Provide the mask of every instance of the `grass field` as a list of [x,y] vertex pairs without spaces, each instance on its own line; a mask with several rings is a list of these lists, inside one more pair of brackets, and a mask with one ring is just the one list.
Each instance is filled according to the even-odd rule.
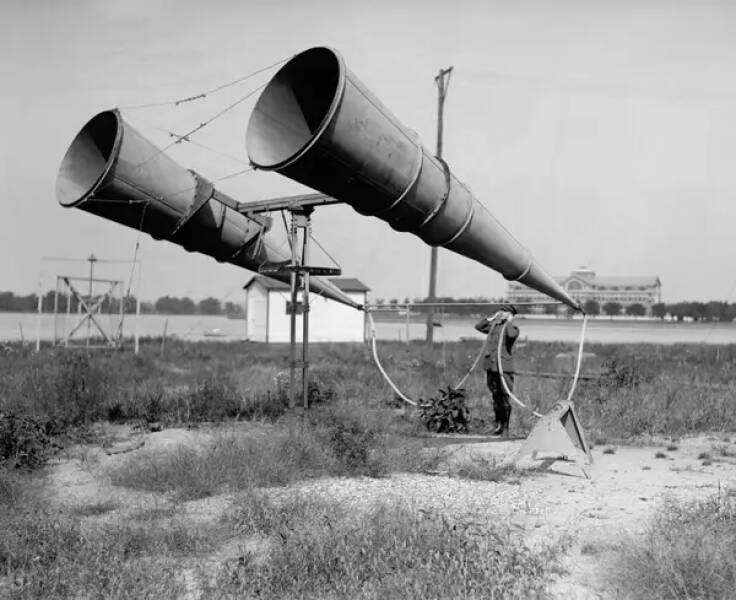
[[[312,409],[304,420],[287,414],[288,393],[287,346],[169,342],[164,358],[155,339],[143,343],[139,357],[127,352],[65,352],[46,348],[38,355],[17,346],[0,354],[0,531],[0,597],[75,597],[82,589],[89,597],[181,597],[195,588],[207,597],[311,598],[486,598],[545,597],[545,584],[561,567],[565,539],[532,548],[502,528],[491,526],[482,535],[450,524],[438,515],[395,503],[380,505],[356,520],[341,504],[301,496],[281,504],[261,492],[311,477],[383,477],[396,472],[435,472],[434,457],[417,452],[426,433],[415,411],[401,405],[373,365],[366,345],[322,344],[312,346]],[[580,419],[595,445],[709,431],[736,431],[736,417],[730,379],[736,365],[736,346],[605,345],[586,348],[603,358],[606,373],[596,381],[581,382],[575,399]],[[44,492],[43,465],[61,447],[92,441],[103,445],[96,423],[123,422],[141,428],[226,423],[244,419],[265,426],[262,438],[241,438],[223,427],[204,445],[126,459],[106,475],[114,486],[164,495],[173,504],[123,521],[107,521],[104,516],[120,507],[110,499],[64,512],[51,506]],[[628,597],[716,597],[735,583],[733,560],[703,560],[706,541],[716,536],[718,547],[734,556],[733,497],[727,495],[694,506],[669,503],[645,537],[621,541],[612,569],[628,573],[644,593]],[[460,342],[443,346],[380,344],[383,363],[400,388],[415,399],[426,399],[461,378],[475,355],[480,343]],[[181,520],[177,506],[224,493],[238,494],[235,507],[219,523],[204,528]],[[541,413],[566,394],[568,381],[519,377],[516,392]],[[471,432],[486,433],[492,425],[490,403],[481,372],[471,376],[466,387]],[[264,552],[244,551],[237,564],[204,565],[197,557],[215,552],[235,531],[263,545]],[[532,369],[551,372],[555,355],[573,350],[571,345],[531,342],[521,349]],[[474,480],[496,481],[519,474],[494,464],[475,462],[450,475]],[[511,428],[524,435],[533,420],[515,408]],[[684,530],[687,537],[667,537]]]
[[[0,411],[70,426],[85,425],[99,420],[180,423],[234,419],[274,419],[283,414],[288,398],[287,346],[277,345],[169,342],[164,359],[155,340],[143,344],[140,356],[125,352],[87,353],[48,349],[36,354],[21,348],[0,354]],[[736,414],[731,405],[731,374],[736,366],[736,346],[674,345],[668,346],[640,345],[590,345],[586,348],[603,359],[607,373],[598,380],[580,383],[575,400],[582,421],[595,439],[622,439],[645,435],[675,435],[713,430],[736,430]],[[337,406],[361,413],[402,406],[373,365],[367,346],[360,344],[316,344],[312,346],[310,396],[315,405]],[[429,348],[421,344],[384,343],[379,346],[385,367],[400,389],[416,400],[438,395],[438,389],[456,383],[468,368],[479,347],[479,342],[460,342]],[[516,393],[541,413],[565,396],[569,381],[524,377],[517,377]],[[492,411],[482,372],[475,373],[466,384],[472,431],[483,432],[489,430]],[[555,355],[575,349],[570,344],[530,342],[521,350],[530,371],[551,371]],[[533,424],[527,413],[515,408],[511,425],[522,434]]]

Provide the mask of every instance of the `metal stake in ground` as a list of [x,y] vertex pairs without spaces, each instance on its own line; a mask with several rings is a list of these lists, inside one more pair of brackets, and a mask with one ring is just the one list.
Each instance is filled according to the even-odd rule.
[[[290,377],[289,406],[291,410],[296,409],[296,390],[297,370],[302,369],[302,405],[304,409],[308,408],[308,370],[309,310],[310,275],[325,276],[340,276],[341,268],[311,266],[307,264],[310,255],[311,229],[311,216],[315,206],[338,203],[334,199],[317,194],[276,199],[243,205],[240,210],[253,214],[277,210],[290,212],[291,220],[288,235],[291,252],[291,258],[289,266],[277,265],[263,265],[258,269],[259,273],[270,276],[290,274],[290,300],[286,307],[290,317],[290,349],[289,372]],[[297,362],[296,337],[296,317],[300,312],[303,316],[302,327],[302,360]],[[302,229],[302,247],[300,255],[298,247],[298,229]],[[301,283],[303,294],[302,306],[298,305],[298,292]]]
[[299,261],[297,249],[298,234],[296,223],[295,215],[292,211],[291,217],[290,232],[291,260],[290,289],[290,303],[289,307],[290,321],[290,355],[289,368],[290,374],[289,397],[289,408],[293,411],[295,407],[296,373],[297,366],[296,359],[296,326],[297,304],[297,282],[298,274],[297,269]]
[[[309,282],[310,274],[308,269],[304,269],[302,277],[303,289],[303,303],[302,322],[303,326],[302,341],[302,402],[304,410],[308,409],[308,372],[309,368],[308,355],[309,331]],[[311,239],[311,214],[313,211],[313,207],[305,207],[300,215],[298,215],[303,232],[302,266],[307,266],[309,259],[309,247]]]

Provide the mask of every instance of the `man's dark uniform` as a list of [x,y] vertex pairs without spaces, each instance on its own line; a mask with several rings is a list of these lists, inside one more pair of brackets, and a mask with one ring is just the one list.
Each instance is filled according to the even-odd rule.
[[[486,380],[493,399],[493,404],[496,428],[492,434],[500,435],[508,432],[511,409],[509,397],[501,381],[501,377],[498,366],[498,345],[505,318],[498,316],[491,320],[484,318],[475,325],[475,329],[487,335],[490,331],[490,338],[486,347],[487,352],[484,357],[483,367],[486,371]],[[506,328],[501,351],[501,362],[504,379],[509,390],[513,392],[514,374],[515,370],[512,349],[519,335],[519,328],[511,321]]]

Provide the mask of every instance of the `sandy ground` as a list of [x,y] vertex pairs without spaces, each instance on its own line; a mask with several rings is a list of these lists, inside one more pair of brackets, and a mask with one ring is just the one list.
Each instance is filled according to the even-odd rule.
[[[676,440],[653,440],[645,446],[602,446],[593,449],[594,464],[586,468],[589,479],[575,462],[541,461],[542,469],[500,482],[472,481],[444,476],[399,474],[383,479],[324,478],[274,490],[275,494],[306,493],[340,499],[359,508],[377,501],[399,499],[414,506],[439,509],[452,518],[480,526],[489,522],[506,524],[532,544],[550,541],[569,534],[573,541],[565,563],[569,572],[552,583],[551,590],[556,599],[616,598],[615,590],[604,587],[599,568],[613,542],[622,535],[639,533],[664,498],[691,499],[707,498],[720,488],[736,488],[736,435],[704,435]],[[90,519],[119,519],[147,509],[172,508],[173,500],[163,495],[112,487],[104,474],[115,465],[150,452],[161,453],[180,445],[201,445],[211,439],[212,431],[172,429],[156,433],[134,434],[122,426],[110,431],[107,447],[76,448],[51,469],[48,481],[49,496],[55,502],[73,509],[107,502],[114,504],[115,509]],[[436,440],[452,465],[466,461],[497,460],[514,456],[522,440],[490,441],[459,437]],[[215,522],[231,506],[234,495],[224,495],[177,505],[176,512],[199,523]],[[267,435],[265,427],[240,424],[235,429],[244,435]],[[238,549],[234,539],[211,558],[222,562]]]

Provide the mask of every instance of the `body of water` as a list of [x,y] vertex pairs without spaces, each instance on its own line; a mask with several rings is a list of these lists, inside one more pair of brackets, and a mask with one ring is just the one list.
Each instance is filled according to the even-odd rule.
[[[601,343],[635,343],[644,342],[664,344],[679,343],[696,343],[723,344],[736,343],[736,323],[684,323],[643,320],[631,320],[589,319],[585,341]],[[241,319],[229,319],[223,316],[171,315],[140,315],[137,327],[140,337],[161,337],[166,324],[167,336],[193,341],[209,340],[236,341],[245,339],[245,321]],[[51,341],[54,337],[54,316],[49,314],[42,315],[39,328],[37,315],[32,313],[0,313],[0,341],[19,341],[23,337],[26,342],[35,341],[38,332],[42,341]],[[528,319],[517,319],[522,338],[531,340],[575,342],[579,340],[581,323],[579,319]],[[475,320],[465,319],[445,319],[443,326],[435,328],[435,341],[456,341],[462,338],[483,338],[473,327]],[[406,340],[407,324],[401,320],[387,321],[377,320],[376,325],[377,337],[382,340]],[[425,322],[413,322],[408,325],[409,338],[421,341],[425,336]],[[56,321],[57,337],[61,337],[64,328],[69,329],[77,322],[76,316],[70,316],[65,323],[60,319]],[[124,337],[133,337],[135,316],[126,316],[123,327]],[[117,322],[103,315],[99,322],[107,331],[116,330]],[[75,336],[75,340],[84,341],[87,330],[86,323]],[[90,331],[93,335],[97,332],[93,324]]]
[[[245,339],[245,319],[229,319],[223,316],[171,315],[141,315],[137,321],[137,330],[140,337],[162,337],[166,325],[167,337],[176,337],[192,341],[211,339],[236,341]],[[38,315],[31,313],[0,313],[0,341],[21,341],[21,334],[26,341],[35,341],[39,333],[41,341],[52,341],[56,335],[58,340],[80,320],[77,316],[59,317],[55,322],[53,314],[42,314],[39,326]],[[109,335],[111,331],[117,332],[119,319],[103,315],[98,319],[101,326]],[[136,319],[134,315],[126,315],[123,324],[123,336],[132,339],[136,326]],[[87,333],[86,322],[73,337],[75,343],[85,342]],[[97,329],[93,323],[90,328],[91,336],[101,338]]]
[[[688,343],[727,344],[736,343],[736,323],[663,322],[650,320],[596,319],[591,318],[588,322],[585,338],[587,342],[602,343],[655,343],[659,344]],[[515,323],[520,327],[520,338],[538,341],[553,341],[576,342],[580,339],[582,319],[558,319],[516,318]],[[435,341],[454,341],[464,338],[473,338],[482,339],[482,335],[474,329],[475,319],[445,319],[441,327],[435,327]],[[398,321],[376,323],[376,336],[382,339],[406,340],[407,324]],[[408,325],[409,338],[418,340],[425,339],[426,327],[425,322],[413,322]]]

